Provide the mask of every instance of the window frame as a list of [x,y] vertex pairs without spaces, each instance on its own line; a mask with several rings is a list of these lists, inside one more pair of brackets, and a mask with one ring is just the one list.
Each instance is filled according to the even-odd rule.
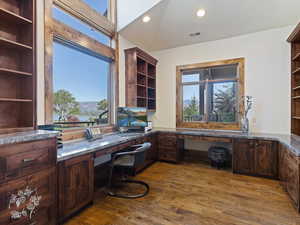
[[[64,42],[70,45],[74,45],[75,48],[80,48],[102,56],[111,62],[108,89],[108,90],[109,124],[98,125],[102,127],[113,127],[115,123],[116,106],[118,105],[118,55],[118,35],[116,31],[115,20],[116,22],[116,0],[110,0],[108,18],[102,15],[81,0],[46,0],[45,3],[45,78],[45,124],[53,124],[53,45],[54,41]],[[72,28],[53,18],[52,17],[52,7],[57,7],[63,10],[67,13],[108,36],[111,38],[111,46],[107,46],[88,36]]]
[[[244,102],[240,100],[244,94],[244,88],[245,58],[234,58],[236,59],[221,60],[217,61],[178,66],[176,68],[176,100],[177,98],[176,105],[176,128],[188,128],[203,129],[226,130],[241,130],[241,119],[239,115],[238,121],[234,123],[216,122],[203,121],[187,122],[183,121],[183,92],[182,75],[184,71],[195,70],[228,65],[237,64],[238,72],[237,82],[238,86],[238,94],[239,114],[244,112]],[[227,81],[231,79],[223,79]]]

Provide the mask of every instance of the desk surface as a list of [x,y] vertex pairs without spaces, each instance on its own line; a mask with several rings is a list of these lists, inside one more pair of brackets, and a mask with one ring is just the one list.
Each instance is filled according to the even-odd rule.
[[156,133],[162,132],[162,133],[166,132],[183,135],[192,136],[203,136],[212,137],[233,138],[260,139],[267,140],[278,141],[284,145],[292,151],[296,156],[300,156],[300,137],[295,135],[270,134],[258,133],[246,133],[230,131],[212,131],[202,130],[180,129],[175,129],[158,128],[146,133],[133,133],[125,134],[115,133],[104,135],[103,139],[96,140],[91,142],[86,140],[65,144],[62,148],[58,150],[58,161],[62,161],[68,159],[85,154],[97,151],[118,145],[145,136]]

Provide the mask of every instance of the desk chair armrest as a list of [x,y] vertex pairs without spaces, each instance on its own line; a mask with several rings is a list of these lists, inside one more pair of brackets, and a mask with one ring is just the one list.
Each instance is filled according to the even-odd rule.
[[129,151],[116,153],[112,156],[112,162],[113,164],[114,160],[117,160],[115,159],[121,156],[128,155],[134,155],[140,152],[141,148],[150,148],[151,146],[151,144],[146,142],[147,143],[136,145],[130,146],[130,148],[135,148],[137,149],[133,151]]

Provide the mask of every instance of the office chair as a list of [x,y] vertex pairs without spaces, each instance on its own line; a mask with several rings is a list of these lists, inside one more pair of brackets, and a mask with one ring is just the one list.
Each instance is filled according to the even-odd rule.
[[[149,189],[150,189],[148,184],[142,181],[128,179],[124,172],[127,171],[127,175],[129,175],[129,171],[139,167],[143,165],[146,159],[146,153],[149,148],[150,150],[151,144],[147,142],[143,144],[131,146],[128,151],[124,152],[120,152],[113,155],[111,160],[109,178],[108,189],[107,194],[110,196],[114,197],[131,199],[140,198],[145,196],[149,193]],[[145,187],[146,189],[144,193],[132,195],[120,194],[116,193],[111,190],[112,186],[112,181],[114,169],[119,169],[122,173],[122,177],[121,182],[124,183],[133,183],[141,185]]]

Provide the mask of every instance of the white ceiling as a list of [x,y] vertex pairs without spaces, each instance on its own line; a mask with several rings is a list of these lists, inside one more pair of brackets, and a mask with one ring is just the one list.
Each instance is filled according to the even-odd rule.
[[[163,0],[158,4],[126,27],[120,31],[121,35],[130,41],[150,51],[172,48],[180,46],[226,38],[245,34],[284,26],[297,24],[300,20],[300,0]],[[201,18],[196,17],[196,13],[199,8],[203,8],[207,11],[205,17]],[[143,15],[150,15],[152,19],[146,24],[142,22]],[[201,36],[190,37],[189,33],[201,32]]]

